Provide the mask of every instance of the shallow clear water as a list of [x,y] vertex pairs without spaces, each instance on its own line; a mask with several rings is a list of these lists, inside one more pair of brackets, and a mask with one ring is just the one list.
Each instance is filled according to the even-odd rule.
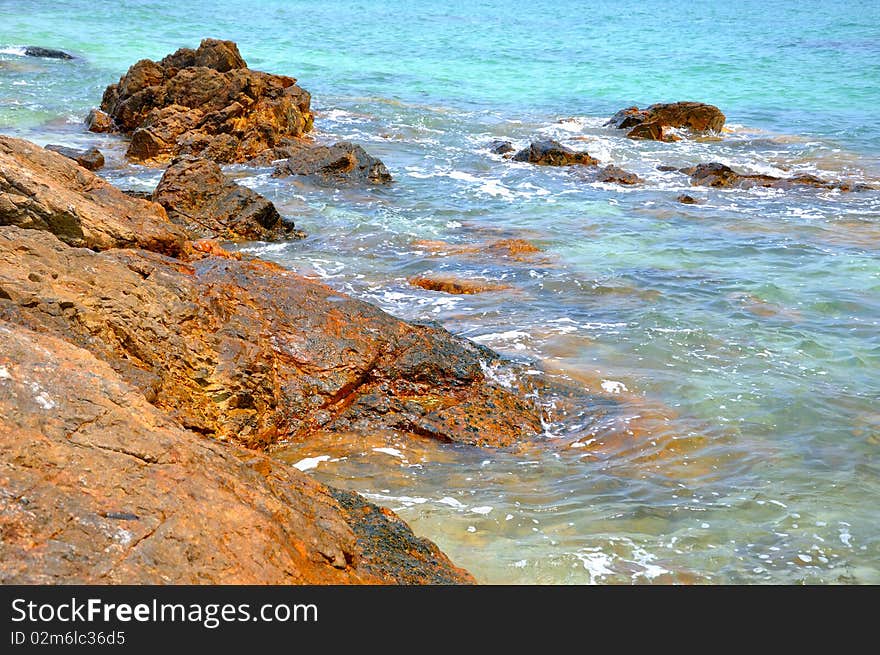
[[[513,1],[428,2],[153,2],[114,2],[112,13],[85,2],[0,2],[0,131],[44,143],[95,144],[108,154],[107,177],[122,186],[150,189],[162,172],[124,164],[121,139],[84,133],[80,120],[130,64],[143,57],[157,58],[206,36],[234,39],[251,67],[293,75],[313,93],[318,139],[355,139],[384,160],[397,180],[390,188],[330,190],[232,167],[239,180],[266,194],[310,236],[299,243],[243,246],[409,319],[432,320],[550,374],[574,379],[595,394],[596,402],[555,412],[541,443],[511,452],[485,452],[378,434],[355,445],[342,439],[293,447],[280,455],[293,462],[325,456],[311,473],[390,506],[484,582],[879,583],[880,572],[880,193],[691,189],[685,177],[655,168],[718,160],[745,171],[787,175],[806,171],[831,179],[880,182],[880,130],[875,119],[880,93],[880,4],[867,2],[843,12],[833,2],[761,3],[669,3],[553,2],[522,9]],[[621,106],[682,99],[709,101],[725,110],[731,130],[721,138],[665,144],[630,141],[601,123]],[[488,153],[485,144],[498,137],[521,144],[548,135],[643,176],[647,184],[633,189],[587,182],[575,172],[511,163]],[[509,289],[476,296],[452,296],[411,287],[406,279],[430,271],[501,282]],[[16,47],[29,44],[62,48],[82,56],[72,63],[20,57]],[[486,245],[508,237],[526,238],[543,252],[517,259]],[[684,190],[706,203],[687,207],[674,200]]]

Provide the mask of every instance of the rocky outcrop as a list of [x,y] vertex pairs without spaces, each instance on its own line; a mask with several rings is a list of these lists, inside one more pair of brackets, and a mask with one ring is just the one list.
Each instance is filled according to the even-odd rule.
[[64,60],[71,60],[75,58],[68,53],[57,49],[48,48],[37,46],[27,46],[24,50],[24,55],[32,57],[57,59]]
[[429,290],[458,295],[469,295],[502,290],[510,288],[505,285],[483,281],[466,279],[448,275],[435,275],[431,274],[410,278],[409,283],[414,286]]
[[91,171],[97,170],[103,167],[105,162],[103,154],[96,148],[90,148],[86,150],[80,150],[62,145],[48,144],[44,149],[56,152],[75,161],[81,166]]
[[809,174],[802,174],[787,178],[783,178],[762,174],[740,174],[724,164],[713,162],[680,169],[680,172],[690,176],[691,184],[697,186],[706,186],[718,188],[734,188],[747,189],[757,187],[788,189],[799,187],[812,187],[820,189],[838,189],[842,191],[863,191],[872,189],[869,185],[827,181]]
[[97,133],[108,133],[117,130],[112,119],[107,113],[97,109],[92,109],[85,119],[85,123],[89,131]]
[[697,102],[657,103],[642,110],[635,106],[618,111],[605,125],[628,130],[627,138],[665,141],[679,139],[669,132],[669,128],[686,129],[695,133],[720,132],[727,117],[715,106]]
[[121,132],[132,135],[127,155],[134,160],[147,163],[163,163],[180,154],[198,155],[220,162],[243,162],[291,137],[298,137],[311,130],[313,120],[308,92],[296,85],[295,78],[250,70],[233,42],[205,38],[197,50],[183,48],[159,61],[142,60],[133,65],[117,84],[107,86],[100,106]]
[[363,431],[390,430],[476,445],[505,446],[541,432],[539,407],[486,378],[483,367],[500,363],[495,353],[437,327],[413,325],[396,319],[369,304],[346,297],[329,288],[263,261],[241,261],[204,252],[204,257],[189,264],[145,251],[115,250],[100,253],[67,247],[48,233],[0,227],[0,316],[88,348],[184,425],[202,434],[256,448],[266,447],[280,440],[305,440],[316,430],[356,434]]
[[116,247],[139,247],[171,255],[179,254],[186,237],[182,230],[169,221],[164,209],[160,205],[130,197],[68,158],[25,141],[0,135],[0,225],[12,225],[51,232],[67,244],[99,250]]
[[292,222],[285,222],[271,202],[260,194],[229,179],[215,162],[202,158],[183,156],[172,161],[152,195],[152,200],[162,205],[173,222],[183,227],[191,238],[208,238],[234,240],[272,240],[301,237],[301,233],[296,231]]
[[149,403],[106,364],[84,350],[59,339],[0,320],[0,566],[0,584],[226,584],[469,583],[474,579],[456,567],[429,541],[417,538],[391,510],[378,508],[352,493],[326,487],[292,468],[254,452],[212,442],[181,428]]
[[392,182],[392,176],[382,161],[370,155],[359,145],[348,142],[339,142],[330,146],[318,145],[300,142],[290,142],[283,146],[269,150],[259,159],[250,163],[263,165],[275,161],[274,175],[280,177],[292,175],[307,176],[324,183],[386,184]]
[[544,140],[531,143],[528,147],[515,154],[512,160],[546,166],[566,166],[577,165],[596,166],[599,162],[585,152],[576,152],[554,140]]

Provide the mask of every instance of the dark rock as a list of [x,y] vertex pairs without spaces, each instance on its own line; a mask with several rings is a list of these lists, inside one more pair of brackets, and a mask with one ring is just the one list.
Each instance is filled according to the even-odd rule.
[[645,181],[636,174],[624,170],[614,165],[607,165],[598,172],[596,180],[600,182],[604,182],[615,183],[625,185],[633,185],[641,183]]
[[24,228],[50,231],[67,244],[100,250],[117,247],[140,247],[172,255],[180,253],[186,238],[182,230],[168,220],[165,210],[159,205],[129,197],[99,177],[60,154],[46,150],[29,142],[0,135],[0,225],[15,225]]
[[715,106],[696,102],[657,103],[641,110],[637,107],[631,107],[617,112],[606,124],[622,129],[630,128],[627,138],[669,141],[679,139],[668,132],[667,128],[684,128],[696,133],[717,132],[721,130],[726,119],[723,113]]
[[152,192],[143,191],[139,190],[127,189],[120,189],[124,194],[132,198],[149,201],[153,202]]
[[172,161],[152,195],[152,200],[164,206],[170,219],[185,229],[190,238],[206,238],[236,240],[271,240],[303,236],[295,230],[292,222],[285,222],[272,203],[260,194],[229,179],[215,162],[206,159],[183,156]]
[[504,155],[516,151],[511,141],[497,140],[493,140],[488,146],[489,151],[494,154]]
[[81,166],[91,171],[97,170],[103,167],[105,162],[103,154],[96,148],[91,148],[87,150],[81,150],[61,145],[47,144],[44,149],[56,152],[70,159],[75,161]]
[[554,166],[561,166],[580,165],[593,166],[597,165],[598,161],[585,152],[576,152],[554,140],[545,140],[531,143],[530,146],[520,151],[512,158],[516,161],[525,162],[539,165]]
[[667,165],[657,165],[656,170],[663,172],[678,172],[680,171],[679,167]]
[[60,59],[65,60],[71,60],[75,58],[72,55],[60,50],[35,46],[27,46],[24,52],[25,56],[44,58]]
[[92,109],[89,113],[85,122],[88,130],[97,133],[105,133],[114,132],[116,128],[111,117],[106,113],[99,109]]
[[687,194],[681,194],[675,199],[679,202],[683,204],[688,204],[693,205],[697,204],[701,204],[703,202]]
[[868,185],[829,181],[807,174],[803,174],[788,178],[781,178],[773,176],[760,174],[740,174],[724,164],[715,162],[684,168],[679,171],[691,176],[691,184],[697,186],[707,186],[719,188],[737,188],[746,189],[756,187],[764,187],[786,189],[803,186],[824,189],[838,189],[842,191],[864,191],[872,189]]
[[264,261],[238,261],[222,251],[206,248],[202,259],[189,263],[138,250],[109,250],[101,253],[67,247],[48,232],[0,227],[0,316],[87,348],[183,425],[206,436],[261,449],[280,440],[304,441],[316,433],[369,434],[390,430],[476,445],[506,446],[541,433],[541,408],[531,401],[487,379],[483,367],[501,364],[496,353],[435,327],[418,326],[399,321],[375,307]]
[[300,175],[313,177],[321,181],[333,183],[345,182],[379,184],[387,184],[393,180],[383,162],[369,154],[359,145],[348,142],[341,142],[328,146],[292,142],[282,147],[269,151],[269,156],[275,158],[279,153],[288,157],[283,161],[275,165],[274,176]]
[[205,39],[196,50],[183,48],[159,61],[142,60],[133,65],[117,84],[107,86],[100,108],[112,118],[119,130],[133,136],[127,155],[132,159],[147,163],[163,163],[180,154],[198,155],[220,162],[243,162],[291,137],[299,137],[311,130],[313,120],[308,92],[297,86],[294,78],[249,70],[233,42]]
[[[368,503],[354,493],[329,488],[294,469],[255,452],[211,442],[183,428],[150,404],[111,368],[85,350],[57,338],[0,320],[0,489],[0,584],[436,584],[473,583],[471,575],[455,566],[431,542],[417,538],[395,513]],[[48,234],[17,230],[43,241],[54,239]]]

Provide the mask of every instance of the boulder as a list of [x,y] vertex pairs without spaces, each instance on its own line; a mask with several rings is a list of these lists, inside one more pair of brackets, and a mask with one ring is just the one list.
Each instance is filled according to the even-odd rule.
[[89,131],[97,133],[105,133],[114,132],[116,129],[112,119],[107,113],[97,109],[92,109],[86,117],[85,123]]
[[308,92],[297,86],[294,78],[250,70],[233,42],[205,38],[196,50],[183,48],[159,61],[142,60],[133,65],[117,84],[109,85],[103,95],[101,110],[110,116],[119,130],[133,137],[127,154],[131,159],[150,164],[161,164],[180,154],[200,155],[221,162],[243,162],[291,137],[299,137],[311,130],[313,120]]
[[692,205],[701,204],[703,202],[690,195],[686,194],[680,194],[676,199],[679,203]]
[[546,166],[561,166],[580,165],[593,166],[598,165],[598,161],[585,152],[576,152],[554,140],[531,142],[531,145],[515,154],[512,160]]
[[182,428],[150,404],[105,363],[83,349],[51,336],[0,320],[0,535],[0,584],[227,584],[472,583],[473,577],[453,565],[431,542],[419,538],[390,510],[378,508],[353,493],[327,487],[288,466],[251,451],[212,442]]
[[161,255],[138,250],[111,250],[99,253],[68,247],[47,232],[0,227],[0,316],[42,332],[54,334],[89,350],[187,428],[222,441],[234,441],[253,448],[265,448],[281,440],[306,440],[317,431],[355,435],[387,430],[480,446],[507,446],[541,433],[541,409],[535,402],[488,379],[484,367],[502,364],[497,354],[435,326],[414,325],[398,320],[375,307],[264,261],[239,261],[207,250],[189,264]]
[[494,154],[504,155],[516,151],[512,143],[513,142],[503,140],[493,140],[488,146],[489,151]]
[[291,142],[284,146],[267,151],[262,162],[284,159],[276,163],[273,175],[279,177],[293,175],[307,176],[324,183],[386,184],[392,182],[392,176],[382,161],[370,155],[359,145],[348,142],[339,142],[331,146],[316,145],[302,142],[297,143]]
[[97,170],[103,167],[105,162],[103,154],[96,148],[90,148],[86,150],[80,150],[62,145],[48,144],[44,149],[53,151],[75,161],[81,166],[91,171]]
[[600,182],[613,183],[629,186],[639,184],[645,181],[636,174],[624,170],[614,165],[608,165],[598,171],[596,175],[596,181]]
[[116,247],[139,247],[171,255],[179,253],[186,238],[183,231],[168,220],[165,210],[157,204],[129,197],[102,179],[61,154],[49,151],[29,142],[0,135],[0,225],[15,225],[25,228],[49,231],[67,244],[99,250]]
[[171,220],[185,229],[190,238],[206,238],[234,240],[272,240],[301,237],[302,233],[296,231],[292,222],[285,222],[272,203],[260,194],[229,179],[215,162],[207,159],[188,156],[181,156],[172,161],[152,195],[152,200],[165,208]]
[[680,169],[680,172],[690,176],[691,184],[695,186],[706,186],[718,188],[736,188],[745,189],[757,187],[788,189],[799,187],[812,187],[820,189],[838,189],[845,192],[852,191],[863,191],[873,189],[869,185],[840,182],[828,181],[809,174],[802,174],[787,178],[783,178],[761,174],[740,174],[724,164],[714,162]]
[[57,49],[48,48],[36,46],[27,46],[24,51],[25,56],[66,60],[71,60],[75,58],[68,53]]
[[678,138],[668,132],[668,128],[686,129],[695,133],[718,132],[722,129],[726,119],[723,113],[715,106],[697,102],[656,103],[642,110],[635,106],[618,111],[605,125],[630,130],[626,137],[636,139],[667,140],[678,140]]

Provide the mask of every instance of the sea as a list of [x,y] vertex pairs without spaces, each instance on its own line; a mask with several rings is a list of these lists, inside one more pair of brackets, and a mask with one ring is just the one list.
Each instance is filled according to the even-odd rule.
[[[686,176],[657,168],[719,161],[745,174],[800,175],[880,186],[880,3],[816,0],[669,1],[382,0],[171,1],[0,0],[0,132],[34,141],[102,149],[108,162],[100,174],[121,187],[149,191],[162,171],[127,163],[123,137],[85,132],[83,118],[130,65],[212,37],[234,40],[251,68],[293,76],[312,94],[318,142],[355,141],[384,161],[396,181],[386,187],[329,188],[298,178],[272,178],[269,169],[226,168],[235,179],[267,196],[309,236],[301,241],[237,245],[411,321],[431,321],[497,351],[531,373],[576,383],[588,393],[574,407],[548,394],[543,435],[514,449],[484,450],[386,434],[287,445],[275,454],[322,481],[350,489],[392,509],[485,584],[880,584],[880,191],[692,188]],[[722,134],[670,143],[631,140],[603,123],[619,108],[680,100],[711,102],[728,116]],[[595,182],[573,168],[548,168],[510,161],[488,150],[497,138],[519,147],[547,137],[639,175],[645,183],[631,187]],[[450,275],[504,287],[476,295],[452,295],[411,286],[416,275]],[[69,61],[24,57],[27,44],[58,48],[77,56]],[[515,254],[496,244],[522,238],[541,251]],[[691,194],[699,204],[678,203],[681,193]]]

